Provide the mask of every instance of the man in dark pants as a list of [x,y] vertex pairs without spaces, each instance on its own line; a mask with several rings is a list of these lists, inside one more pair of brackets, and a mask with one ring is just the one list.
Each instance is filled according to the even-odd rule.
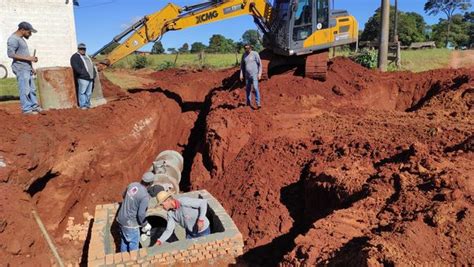
[[18,26],[18,30],[9,37],[7,43],[7,51],[8,57],[13,58],[12,69],[17,78],[21,107],[24,114],[37,114],[43,110],[38,106],[35,83],[33,79],[35,72],[34,68],[32,67],[32,63],[38,62],[38,58],[35,56],[30,56],[29,50],[25,39],[29,39],[32,34],[37,32],[29,22],[21,22]]
[[91,105],[90,101],[92,93],[94,81],[95,77],[96,79],[97,72],[93,63],[90,57],[86,53],[86,45],[81,42],[78,46],[78,52],[73,55],[70,60],[70,63],[72,67],[77,84],[77,91],[79,107],[82,109],[88,109]]

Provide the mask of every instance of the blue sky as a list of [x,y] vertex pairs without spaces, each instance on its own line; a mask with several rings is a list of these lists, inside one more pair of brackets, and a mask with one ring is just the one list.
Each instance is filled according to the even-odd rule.
[[[133,22],[147,14],[153,13],[159,10],[170,1],[156,0],[79,0],[80,6],[75,8],[75,13],[77,36],[78,42],[83,42],[87,44],[90,53],[94,52],[110,41],[116,35],[122,31]],[[163,36],[162,41],[165,48],[174,47],[179,47],[186,42],[190,44],[196,41],[202,42],[207,45],[211,34],[221,34],[227,37],[235,40],[239,40],[243,32],[248,29],[252,29],[256,28],[250,15],[231,19],[174,32],[169,32]],[[380,5],[381,0],[334,0],[336,9],[345,9],[355,16],[362,28],[369,18]],[[399,0],[399,10],[409,12],[417,12],[425,17],[425,21],[429,24],[437,23],[441,15],[436,17],[426,15],[422,9],[426,0]],[[175,4],[182,6],[203,2],[198,0],[191,1],[171,0]],[[141,50],[149,50],[151,46],[149,45]],[[395,2],[391,0],[392,4]]]

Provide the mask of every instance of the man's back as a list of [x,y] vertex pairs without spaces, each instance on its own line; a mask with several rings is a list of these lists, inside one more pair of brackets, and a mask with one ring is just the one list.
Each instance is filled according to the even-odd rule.
[[[17,35],[14,33],[8,38],[7,45],[7,53],[10,58],[14,54],[22,56],[30,56],[29,50],[25,40],[21,37]],[[32,70],[31,63],[31,62],[22,61],[14,59],[13,58],[12,69],[15,72],[23,70]]]
[[148,205],[149,195],[145,187],[141,183],[135,182],[130,184],[124,194],[124,198],[121,206],[117,216],[117,220],[122,226],[134,228],[139,228],[140,224],[138,216],[140,208]]

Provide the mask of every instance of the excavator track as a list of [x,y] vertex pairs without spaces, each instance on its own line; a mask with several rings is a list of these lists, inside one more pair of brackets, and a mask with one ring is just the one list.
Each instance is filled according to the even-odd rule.
[[270,51],[266,49],[259,53],[261,58],[262,70],[262,79],[264,80],[268,80],[270,76],[269,75],[270,67],[270,63],[272,59],[274,54]]
[[324,51],[320,52],[307,56],[305,66],[305,77],[306,77],[322,81],[325,81],[327,78],[327,65],[329,53],[328,49]]

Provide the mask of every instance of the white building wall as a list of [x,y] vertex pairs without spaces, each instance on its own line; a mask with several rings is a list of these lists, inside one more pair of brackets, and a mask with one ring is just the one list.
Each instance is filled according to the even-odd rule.
[[0,63],[6,66],[9,73],[9,77],[15,77],[10,68],[12,61],[7,55],[7,40],[10,35],[17,30],[18,24],[22,21],[30,22],[38,32],[33,34],[27,41],[31,55],[36,48],[36,55],[39,60],[34,66],[34,68],[60,66],[69,66],[69,60],[71,56],[77,49],[77,43],[72,0],[0,0]]

